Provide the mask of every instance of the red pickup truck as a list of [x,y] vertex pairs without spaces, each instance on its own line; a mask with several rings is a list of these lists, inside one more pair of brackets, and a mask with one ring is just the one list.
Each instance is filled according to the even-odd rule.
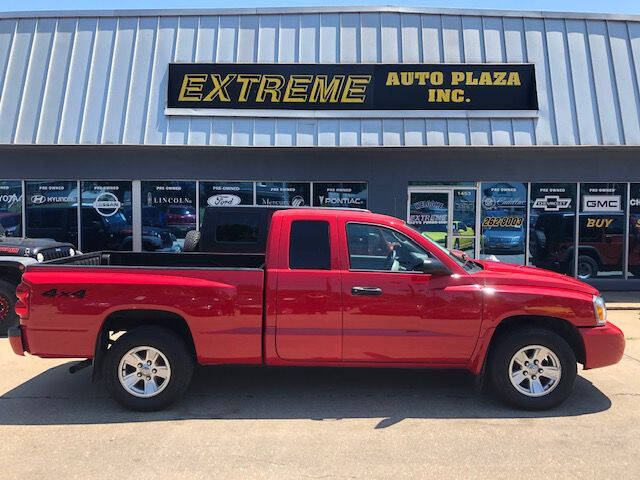
[[188,387],[195,364],[251,364],[269,366],[300,366],[457,368],[484,375],[503,399],[525,409],[551,408],[569,397],[577,374],[577,361],[587,369],[614,364],[622,358],[625,337],[617,327],[607,322],[605,304],[594,288],[580,281],[545,270],[467,258],[463,253],[444,249],[398,219],[364,211],[317,209],[295,209],[276,211],[270,219],[265,255],[246,254],[98,252],[27,267],[17,291],[16,309],[22,324],[9,332],[10,342],[16,354],[27,352],[40,357],[87,357],[96,374],[103,377],[112,397],[130,410],[153,410],[163,408],[181,396]]

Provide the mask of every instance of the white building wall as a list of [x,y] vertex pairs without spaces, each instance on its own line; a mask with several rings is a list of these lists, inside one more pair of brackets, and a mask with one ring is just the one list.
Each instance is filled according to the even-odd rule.
[[[382,7],[374,8],[246,10],[168,12],[43,14],[0,14],[0,144],[105,144],[285,146],[548,145],[640,145],[640,20],[634,17],[545,14],[537,13],[425,10]],[[538,118],[499,118],[315,119],[164,116],[169,62],[433,63],[534,62],[540,111]]]

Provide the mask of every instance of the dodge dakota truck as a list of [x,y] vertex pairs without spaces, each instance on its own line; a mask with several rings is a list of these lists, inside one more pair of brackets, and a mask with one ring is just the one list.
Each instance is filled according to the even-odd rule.
[[619,362],[625,346],[622,332],[606,320],[606,305],[595,288],[573,278],[536,268],[470,259],[461,252],[446,250],[396,218],[363,211],[328,209],[294,209],[277,211],[270,217],[264,254],[96,252],[27,267],[17,291],[16,311],[21,322],[8,333],[14,353],[51,358],[86,358],[85,365],[93,365],[94,377],[103,379],[112,398],[133,410],[156,410],[171,404],[187,390],[195,364],[247,364],[269,366],[307,366],[464,369],[485,378],[503,400],[525,409],[546,409],[557,405],[570,396],[580,362],[586,370]]

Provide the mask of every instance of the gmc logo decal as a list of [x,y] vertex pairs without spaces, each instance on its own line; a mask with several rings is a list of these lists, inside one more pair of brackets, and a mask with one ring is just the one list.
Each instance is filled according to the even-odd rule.
[[621,212],[621,195],[585,195],[583,198],[583,211],[586,212],[598,211],[603,212],[603,211],[610,212]]

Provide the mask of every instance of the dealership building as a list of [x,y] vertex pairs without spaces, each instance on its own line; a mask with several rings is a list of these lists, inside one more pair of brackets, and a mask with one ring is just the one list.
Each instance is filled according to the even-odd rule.
[[547,268],[583,278],[603,289],[640,288],[640,217],[640,16],[566,13],[376,7],[329,7],[321,8],[42,12],[0,13],[0,222],[6,235],[53,238],[74,243],[81,250],[179,251],[187,230],[198,228],[205,207],[236,206],[239,219],[245,206],[276,206],[364,208],[402,218],[439,244],[479,257]]

